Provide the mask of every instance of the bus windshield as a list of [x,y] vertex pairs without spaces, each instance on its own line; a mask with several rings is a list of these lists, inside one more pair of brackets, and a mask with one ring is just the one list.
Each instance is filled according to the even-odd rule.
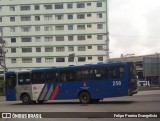
[[16,85],[16,75],[14,74],[10,75],[6,75],[6,87],[7,89],[11,89],[15,87]]

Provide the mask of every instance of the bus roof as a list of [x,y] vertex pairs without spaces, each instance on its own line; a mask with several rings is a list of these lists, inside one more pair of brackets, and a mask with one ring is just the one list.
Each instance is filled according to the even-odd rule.
[[111,62],[105,63],[101,62],[96,64],[91,64],[77,65],[71,65],[63,67],[55,67],[45,68],[41,68],[29,70],[25,70],[11,71],[6,72],[5,74],[13,74],[17,73],[30,72],[34,72],[49,71],[55,71],[59,70],[72,69],[87,68],[93,68],[98,66],[103,67],[105,65],[112,65],[110,66],[115,65],[120,65],[118,64],[124,65],[128,63],[129,62],[125,62],[115,61],[116,62]]
[[54,71],[55,69],[55,71],[59,70],[72,69],[85,68],[89,67],[90,68],[99,66],[103,67],[105,65],[117,65],[122,64],[120,65],[124,64],[122,65],[129,63],[127,62],[110,62],[106,63],[102,63],[92,64],[76,65],[71,65],[63,67],[55,67],[40,69],[33,69],[30,71],[34,72],[49,71]]

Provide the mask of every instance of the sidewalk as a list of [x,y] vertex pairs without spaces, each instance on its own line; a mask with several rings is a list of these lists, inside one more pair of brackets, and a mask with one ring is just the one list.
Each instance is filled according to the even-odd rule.
[[6,100],[5,96],[0,96],[0,102],[1,102]]

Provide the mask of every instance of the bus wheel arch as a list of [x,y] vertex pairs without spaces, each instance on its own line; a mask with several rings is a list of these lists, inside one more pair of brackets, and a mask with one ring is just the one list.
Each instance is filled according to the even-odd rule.
[[84,90],[82,91],[80,91],[78,95],[79,101],[83,104],[87,104],[91,102],[91,96],[89,92],[90,91]]
[[29,94],[27,93],[22,93],[20,97],[20,99],[21,99],[23,104],[30,104],[31,103],[31,99]]

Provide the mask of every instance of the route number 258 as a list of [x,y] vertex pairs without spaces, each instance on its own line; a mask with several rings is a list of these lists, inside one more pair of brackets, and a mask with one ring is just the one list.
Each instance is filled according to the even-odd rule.
[[114,81],[112,82],[113,86],[121,86],[121,81]]

